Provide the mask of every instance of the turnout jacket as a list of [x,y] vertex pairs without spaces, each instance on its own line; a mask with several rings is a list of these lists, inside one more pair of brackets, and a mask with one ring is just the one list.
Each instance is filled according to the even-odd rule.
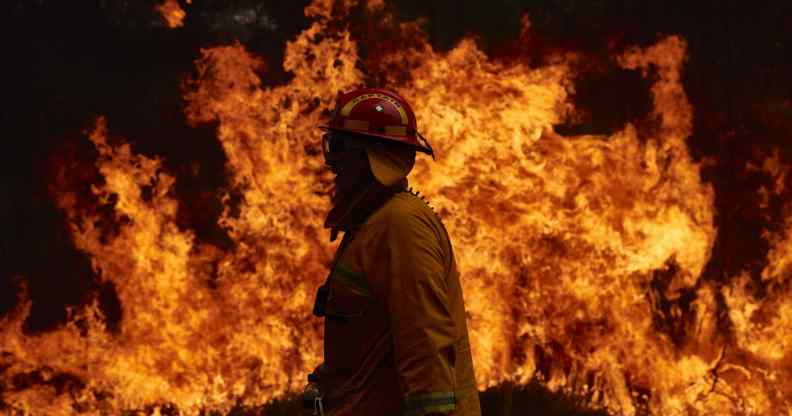
[[324,286],[326,296],[320,315],[325,315],[324,362],[316,371],[325,400],[327,416],[369,415],[394,416],[420,416],[434,412],[463,416],[480,416],[480,408],[469,342],[463,296],[451,243],[445,228],[431,208],[422,199],[404,190],[393,195],[358,226],[346,232],[336,254],[334,265]]

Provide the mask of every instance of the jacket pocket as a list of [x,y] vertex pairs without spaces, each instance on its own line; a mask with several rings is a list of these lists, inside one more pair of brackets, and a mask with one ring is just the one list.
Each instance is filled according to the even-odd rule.
[[371,292],[366,277],[361,273],[355,272],[338,263],[331,272],[328,283],[329,291],[326,303],[326,316],[333,318],[338,318],[343,320],[361,317],[365,314],[372,300]]

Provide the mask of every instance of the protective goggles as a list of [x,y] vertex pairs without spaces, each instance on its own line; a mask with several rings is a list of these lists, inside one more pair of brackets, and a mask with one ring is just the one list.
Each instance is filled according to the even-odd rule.
[[339,160],[344,152],[355,149],[363,149],[365,148],[364,144],[352,139],[346,138],[340,135],[331,133],[327,133],[322,136],[322,143],[325,160],[330,163]]

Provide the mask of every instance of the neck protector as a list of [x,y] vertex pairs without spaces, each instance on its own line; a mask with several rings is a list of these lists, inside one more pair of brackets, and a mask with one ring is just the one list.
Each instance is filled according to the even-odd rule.
[[392,186],[387,187],[372,179],[365,181],[359,189],[353,192],[334,198],[333,205],[325,220],[324,227],[331,229],[330,242],[335,241],[339,231],[348,232],[361,226],[369,216],[395,194],[405,190],[408,183],[406,177]]

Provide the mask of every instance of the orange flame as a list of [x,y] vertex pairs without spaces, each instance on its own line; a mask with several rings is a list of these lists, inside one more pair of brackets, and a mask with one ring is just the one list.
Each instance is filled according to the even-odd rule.
[[[184,23],[183,21],[186,16],[186,12],[181,7],[178,0],[165,0],[161,5],[155,6],[156,10],[161,14],[170,28],[182,27]],[[189,5],[189,0],[187,2]]]
[[[461,270],[479,386],[485,388],[510,380],[523,384],[536,376],[553,389],[578,393],[612,414],[792,414],[792,344],[786,335],[792,328],[789,283],[792,259],[792,203],[784,230],[764,236],[773,244],[763,276],[769,287],[768,301],[754,298],[746,276],[723,288],[701,278],[715,240],[713,189],[702,182],[687,147],[693,112],[679,79],[687,48],[684,40],[672,35],[645,49],[635,48],[612,58],[621,68],[638,70],[651,81],[656,129],[644,132],[631,123],[609,136],[563,137],[551,128],[575,108],[568,97],[580,56],[560,53],[544,68],[491,60],[469,39],[444,54],[421,39],[417,48],[385,57],[380,64],[411,61],[409,81],[390,82],[414,104],[420,127],[440,156],[437,163],[421,157],[410,178],[436,206],[451,234]],[[323,169],[316,130],[338,92],[366,83],[358,68],[357,43],[346,30],[330,36],[331,2],[315,1],[305,12],[317,20],[286,47],[284,68],[295,75],[289,85],[262,87],[263,62],[239,44],[204,49],[196,64],[198,77],[185,83],[186,116],[191,123],[218,122],[217,136],[227,157],[227,174],[243,197],[238,210],[226,209],[219,222],[235,243],[231,250],[214,247],[175,225],[178,202],[171,193],[175,178],[163,170],[161,161],[133,153],[128,144],[111,145],[105,119],[99,119],[90,137],[100,155],[96,163],[105,181],[92,187],[98,200],[112,208],[119,228],[114,237],[101,236],[93,217],[74,208],[74,194],[64,190],[58,201],[71,220],[74,241],[90,257],[97,276],[114,284],[123,307],[123,320],[118,334],[105,330],[101,311],[95,303],[75,311],[65,328],[34,337],[22,336],[21,327],[29,302],[0,322],[0,351],[7,352],[5,378],[46,367],[44,378],[65,373],[85,383],[66,396],[45,383],[35,388],[3,392],[2,401],[25,414],[73,414],[75,407],[100,415],[173,404],[186,415],[212,409],[226,413],[236,403],[254,407],[302,386],[304,375],[321,360],[320,324],[309,315],[314,290],[323,279],[334,247],[328,244],[321,222],[328,206],[329,173]],[[733,333],[718,329],[717,299],[725,298]],[[789,173],[771,161],[762,167],[780,177]],[[693,294],[686,307],[681,298]]]

